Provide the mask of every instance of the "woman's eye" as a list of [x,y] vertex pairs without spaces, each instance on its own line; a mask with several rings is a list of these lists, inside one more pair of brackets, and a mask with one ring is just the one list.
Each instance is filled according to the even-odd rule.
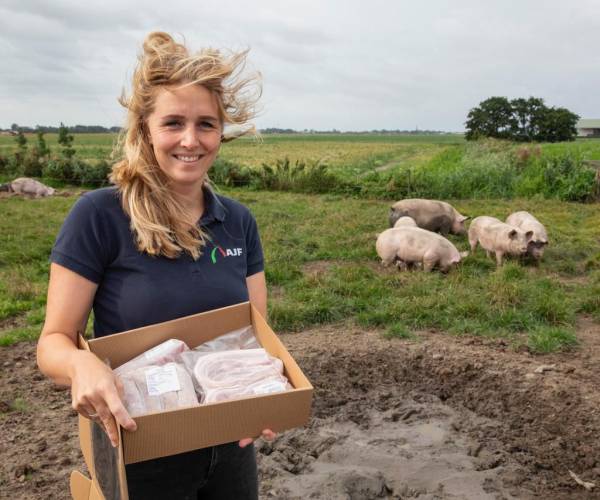
[[200,123],[200,127],[202,128],[206,128],[210,129],[214,128],[214,124],[211,122],[204,121]]
[[181,124],[180,122],[176,121],[170,121],[165,123],[165,126],[169,128],[175,128],[180,126]]

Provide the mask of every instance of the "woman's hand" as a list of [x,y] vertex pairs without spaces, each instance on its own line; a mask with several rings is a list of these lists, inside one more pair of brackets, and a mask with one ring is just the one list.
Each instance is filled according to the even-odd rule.
[[[261,436],[259,436],[268,441],[272,441],[275,439],[276,435],[272,430],[268,429],[264,429]],[[244,438],[239,441],[239,447],[244,448],[249,445],[253,443],[256,438]]]
[[99,360],[94,354],[86,351],[78,351],[72,365],[71,380],[72,404],[73,409],[85,417],[95,420],[101,423],[111,442],[114,447],[118,446],[118,424],[130,431],[136,431],[135,421],[130,417],[121,400],[122,387],[119,381],[110,368]]

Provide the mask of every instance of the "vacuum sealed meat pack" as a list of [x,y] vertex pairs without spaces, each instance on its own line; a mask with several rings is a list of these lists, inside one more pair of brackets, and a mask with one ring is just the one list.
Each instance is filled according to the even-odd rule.
[[119,378],[123,386],[123,401],[127,410],[132,417],[144,415],[149,413],[165,411],[194,406],[198,406],[199,404],[190,374],[182,364],[171,362],[161,366],[155,365],[144,366],[122,374]]

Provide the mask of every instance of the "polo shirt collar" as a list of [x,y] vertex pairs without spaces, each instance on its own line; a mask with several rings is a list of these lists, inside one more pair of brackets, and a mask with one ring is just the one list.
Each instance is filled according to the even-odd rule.
[[204,201],[204,212],[200,220],[200,224],[203,225],[216,221],[222,222],[226,219],[226,214],[224,206],[215,194],[211,188],[203,187]]

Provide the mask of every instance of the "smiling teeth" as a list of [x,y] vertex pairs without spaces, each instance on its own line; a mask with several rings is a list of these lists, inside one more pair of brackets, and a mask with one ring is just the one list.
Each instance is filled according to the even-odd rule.
[[182,161],[187,162],[193,162],[198,160],[199,158],[199,156],[183,156],[180,155],[176,156],[176,158]]

